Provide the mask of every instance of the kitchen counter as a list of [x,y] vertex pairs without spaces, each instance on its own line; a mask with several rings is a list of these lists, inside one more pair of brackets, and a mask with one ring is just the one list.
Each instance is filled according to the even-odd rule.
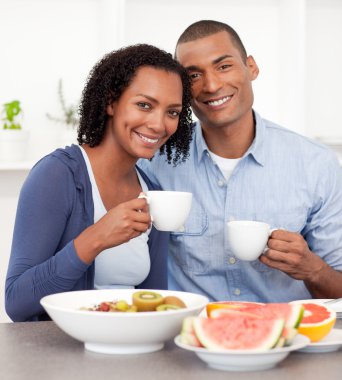
[[[119,379],[126,380],[135,379],[164,380],[187,379],[206,380],[210,379],[269,380],[286,380],[291,379],[310,380],[314,378],[318,380],[333,380],[341,379],[342,373],[342,351],[330,353],[292,353],[274,369],[254,372],[227,372],[210,369],[192,353],[178,348],[172,341],[168,342],[163,350],[148,354],[132,355],[108,355],[92,353],[85,350],[83,344],[68,336],[56,326],[54,322],[26,322],[24,323],[6,323],[0,324],[0,377],[4,380],[57,380]],[[341,318],[335,327],[342,328]]]

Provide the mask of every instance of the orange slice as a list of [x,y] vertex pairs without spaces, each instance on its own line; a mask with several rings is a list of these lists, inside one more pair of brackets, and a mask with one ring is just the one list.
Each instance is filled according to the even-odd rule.
[[219,309],[225,309],[225,308],[242,311],[247,308],[254,305],[262,305],[262,304],[254,302],[242,301],[222,301],[220,302],[214,302],[208,303],[206,307],[207,315],[209,317],[211,316],[211,312],[214,310]]

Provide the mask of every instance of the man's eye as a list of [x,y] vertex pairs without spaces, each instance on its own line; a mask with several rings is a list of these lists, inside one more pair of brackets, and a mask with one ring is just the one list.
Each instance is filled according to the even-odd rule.
[[200,74],[198,73],[191,73],[193,74],[189,74],[189,75],[191,79],[192,80],[196,79],[200,77]]
[[225,64],[220,66],[220,70],[224,70],[229,68],[233,65]]
[[139,107],[147,110],[151,108],[151,107],[148,103],[142,102],[138,102],[137,104]]

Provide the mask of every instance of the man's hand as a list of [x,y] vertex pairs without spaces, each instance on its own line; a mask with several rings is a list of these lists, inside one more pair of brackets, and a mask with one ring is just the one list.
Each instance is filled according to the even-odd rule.
[[270,267],[282,271],[294,279],[304,281],[307,288],[314,298],[337,298],[342,297],[342,273],[332,268],[317,255],[311,251],[303,237],[299,234],[283,230],[277,230],[272,232],[271,236],[268,242],[269,249],[259,258],[261,262]]
[[326,265],[322,259],[311,251],[303,237],[299,234],[283,230],[274,230],[268,242],[268,250],[260,257],[260,261],[271,268],[277,269],[287,274],[294,279],[306,281],[312,279]]

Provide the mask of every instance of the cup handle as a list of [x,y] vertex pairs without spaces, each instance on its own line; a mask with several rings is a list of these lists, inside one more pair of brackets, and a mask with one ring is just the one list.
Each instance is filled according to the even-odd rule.
[[145,193],[141,192],[138,197],[140,199],[146,199],[147,203],[148,205],[149,203],[149,199],[147,195]]
[[[146,199],[148,205],[150,203],[149,200],[148,196],[144,193],[142,192],[141,192],[138,197],[140,199]],[[153,218],[151,214],[150,216],[151,218],[151,222],[153,222]],[[142,211],[140,210],[139,210],[140,212]]]

